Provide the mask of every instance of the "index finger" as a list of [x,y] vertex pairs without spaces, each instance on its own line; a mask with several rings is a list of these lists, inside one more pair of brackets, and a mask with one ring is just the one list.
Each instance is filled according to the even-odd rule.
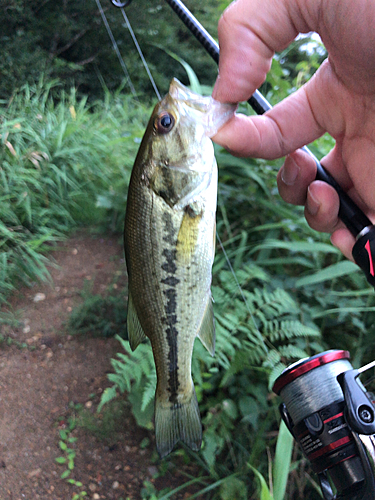
[[270,68],[274,53],[287,47],[300,32],[307,32],[313,30],[315,24],[312,18],[306,22],[299,9],[296,0],[292,2],[284,0],[238,0],[229,6],[223,14],[219,22],[218,31],[220,48],[219,75],[214,88],[213,97],[221,102],[239,102],[247,100],[264,81]]

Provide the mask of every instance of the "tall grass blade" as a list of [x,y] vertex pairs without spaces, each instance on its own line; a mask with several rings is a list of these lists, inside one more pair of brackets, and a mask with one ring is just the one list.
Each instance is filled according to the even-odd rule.
[[325,268],[315,273],[296,280],[295,285],[296,288],[300,288],[306,286],[313,285],[324,282],[333,280],[339,277],[345,276],[360,271],[357,265],[350,261],[345,260],[332,265]]
[[249,464],[248,465],[249,469],[250,468],[257,478],[260,484],[260,491],[259,500],[274,500],[273,496],[272,496],[267,484],[266,481],[263,476],[259,471]]
[[293,437],[287,428],[283,420],[281,420],[277,442],[273,470],[273,490],[274,500],[284,500],[291,461],[293,445]]

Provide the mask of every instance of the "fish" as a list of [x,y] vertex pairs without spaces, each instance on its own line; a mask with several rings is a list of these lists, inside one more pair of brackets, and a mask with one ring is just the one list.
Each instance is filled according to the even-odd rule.
[[200,450],[202,439],[202,427],[197,399],[191,373],[191,363],[195,336],[199,338],[213,357],[215,349],[215,331],[211,291],[212,267],[215,252],[217,187],[218,175],[213,146],[210,138],[234,113],[234,105],[222,104],[209,97],[203,97],[191,91],[177,80],[173,78],[168,93],[154,108],[133,166],[128,192],[124,234],[125,255],[129,280],[127,326],[129,344],[133,351],[146,337],[150,340],[156,368],[157,382],[155,397],[155,432],[157,449],[161,457],[168,455],[180,439],[194,451]]

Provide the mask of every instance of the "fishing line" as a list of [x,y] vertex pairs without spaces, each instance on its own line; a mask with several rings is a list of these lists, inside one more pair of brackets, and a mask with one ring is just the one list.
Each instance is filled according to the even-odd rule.
[[125,63],[123,59],[119,50],[118,45],[115,39],[106,17],[101,4],[99,0],[95,0],[102,18],[104,24],[107,30],[109,36],[112,42],[113,47],[119,60],[121,66],[123,70],[132,93],[135,97],[137,96],[136,92]]
[[242,299],[249,314],[256,329],[256,333],[258,334],[259,339],[262,343],[266,352],[267,350],[264,340],[256,322],[255,318],[251,310],[242,288],[236,275],[233,267],[219,235],[216,230],[216,236],[225,258],[229,268],[234,278],[237,287],[240,293]]
[[135,45],[142,62],[144,66],[151,83],[158,99],[159,101],[161,100],[161,96],[154,80],[152,76],[151,72],[144,56],[141,49],[137,39],[133,30],[126,14],[124,8],[120,8],[121,11],[128,29]]
[[312,414],[327,406],[334,401],[339,401],[343,396],[342,390],[337,381],[337,375],[352,368],[350,362],[346,359],[340,359],[333,362],[322,365],[303,374],[281,389],[283,400],[287,407],[292,420],[296,423],[301,421],[308,415]]

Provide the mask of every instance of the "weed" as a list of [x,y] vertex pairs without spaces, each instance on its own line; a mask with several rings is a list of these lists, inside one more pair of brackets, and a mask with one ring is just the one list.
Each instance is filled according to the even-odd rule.
[[0,109],[0,304],[18,283],[28,285],[37,280],[50,280],[47,266],[52,264],[45,255],[56,242],[77,226],[94,224],[115,231],[121,228],[126,199],[124,195],[114,203],[112,193],[125,193],[137,146],[134,140],[140,136],[146,114],[144,109],[126,96],[113,98],[107,97],[106,101],[88,105],[85,98],[78,100],[73,89],[70,94],[60,93],[58,101],[52,94],[58,83],[42,81],[34,85],[26,85],[16,92],[7,106]]
[[[67,418],[67,423],[65,424],[65,428],[59,430],[59,447],[62,453],[63,454],[54,460],[60,465],[65,467],[65,468],[60,477],[76,488],[79,489],[83,487],[83,483],[70,477],[74,470],[76,453],[75,449],[70,446],[77,442],[77,438],[71,435],[77,426],[77,413],[82,410],[82,405],[76,405],[70,402],[70,406],[73,411],[73,414]],[[87,492],[81,489],[82,490],[72,496],[72,500],[77,500],[86,496],[87,496]]]
[[4,335],[0,334],[0,347],[3,346],[14,346],[21,350],[26,349],[30,351],[34,351],[37,347],[29,345],[25,342],[21,342],[8,335]]
[[124,414],[125,416],[128,405],[126,401],[117,400],[112,402],[99,413],[93,413],[83,408],[79,413],[77,421],[77,426],[84,429],[98,438],[107,441],[109,446],[117,443],[119,433],[123,430]]
[[126,315],[127,317],[125,293],[115,296],[111,295],[104,297],[97,295],[87,294],[83,303],[74,309],[70,315],[67,327],[70,334],[84,334],[89,333],[94,336],[109,337],[116,335],[124,337],[126,330]]

